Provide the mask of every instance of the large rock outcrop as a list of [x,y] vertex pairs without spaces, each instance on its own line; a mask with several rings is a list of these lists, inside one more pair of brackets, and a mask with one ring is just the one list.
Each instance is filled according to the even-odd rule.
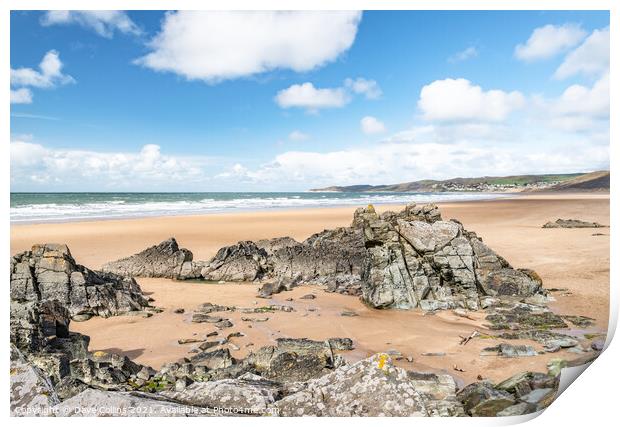
[[107,263],[102,266],[102,271],[113,273],[123,276],[147,277],[180,278],[187,279],[200,277],[200,266],[193,262],[193,253],[187,249],[179,248],[178,244],[175,239],[172,237],[164,241],[141,252],[119,260]]
[[512,269],[508,262],[491,250],[475,233],[469,232],[456,220],[443,221],[436,207],[432,205],[420,207],[411,204],[401,213],[386,212],[381,215],[377,214],[372,206],[355,211],[353,226],[363,229],[364,242],[367,252],[367,261],[362,277],[362,299],[373,307],[406,309],[419,307],[425,310],[445,309],[459,307],[478,309],[480,305],[480,298],[485,296],[508,295],[530,296],[542,291],[540,279],[532,271]]
[[[534,271],[514,269],[509,263],[490,248],[474,233],[468,231],[456,220],[443,221],[437,206],[409,204],[400,213],[386,212],[379,216],[372,206],[356,210],[351,226],[320,232],[302,242],[286,237],[256,241],[245,241],[221,248],[211,260],[205,263],[192,261],[190,252],[178,249],[173,239],[126,259],[107,264],[106,268],[125,274],[181,278],[200,278],[212,281],[267,281],[259,296],[266,297],[299,284],[324,284],[328,291],[361,296],[366,303],[375,308],[421,309],[428,310],[458,308],[477,309],[481,307],[481,298],[499,296],[529,296],[542,293],[542,282]],[[154,264],[167,267],[154,268]]]
[[29,305],[55,301],[67,310],[72,317],[79,316],[86,317],[95,315],[103,317],[107,317],[141,309],[148,306],[148,302],[143,295],[139,286],[133,278],[120,276],[110,273],[96,272],[76,263],[67,246],[63,244],[41,244],[33,246],[31,250],[16,255],[11,258],[10,291],[12,316],[27,310]]

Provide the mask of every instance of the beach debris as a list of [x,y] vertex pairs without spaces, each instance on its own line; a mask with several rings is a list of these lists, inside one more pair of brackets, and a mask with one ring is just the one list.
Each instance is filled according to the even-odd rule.
[[420,354],[423,356],[436,357],[446,356],[446,353],[444,352],[425,352]]
[[213,331],[208,333],[205,335],[208,339],[208,337],[216,336],[220,333],[217,331]]
[[455,371],[462,372],[466,372],[465,370],[461,368],[456,365],[453,365],[453,370]]
[[466,337],[460,336],[461,340],[459,343],[459,345],[465,345],[472,339],[480,335],[480,332],[476,330]]
[[177,343],[181,345],[193,343],[197,343],[205,341],[206,340],[195,338],[186,338],[182,339],[178,339]]
[[576,219],[558,219],[554,222],[548,222],[543,225],[542,228],[602,228],[606,226],[600,224],[596,222],[589,222]]
[[177,308],[172,311],[176,314],[181,314],[185,313],[185,309],[183,308]]

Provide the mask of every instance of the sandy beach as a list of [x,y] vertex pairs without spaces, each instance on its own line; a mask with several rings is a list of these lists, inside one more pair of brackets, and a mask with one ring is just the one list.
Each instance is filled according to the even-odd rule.
[[[245,307],[285,302],[295,307],[295,312],[251,316],[270,319],[262,322],[242,321],[238,312],[227,315],[235,325],[224,333],[241,331],[246,335],[232,340],[239,348],[232,355],[242,357],[254,348],[269,344],[279,337],[304,337],[315,339],[334,337],[351,337],[357,349],[342,354],[351,361],[381,351],[395,350],[414,361],[401,360],[397,363],[409,369],[450,373],[466,383],[476,380],[477,375],[497,381],[523,370],[544,370],[548,359],[560,357],[568,359],[580,357],[566,351],[516,359],[504,359],[494,356],[480,357],[480,351],[499,342],[493,339],[474,339],[466,346],[459,346],[460,338],[476,330],[485,331],[483,313],[472,313],[469,320],[448,311],[426,316],[422,311],[373,310],[362,304],[358,298],[324,292],[321,288],[305,286],[273,296],[273,300],[257,299],[255,284],[210,284],[159,279],[137,279],[142,288],[165,311],[150,318],[124,316],[71,323],[72,330],[91,336],[90,349],[124,353],[136,361],[156,367],[188,355],[193,345],[178,345],[177,339],[203,336],[212,330],[209,325],[190,323],[191,309],[204,302]],[[456,218],[516,267],[533,269],[542,277],[545,287],[566,289],[552,294],[556,300],[550,307],[558,313],[588,316],[596,319],[596,325],[587,331],[604,333],[607,329],[609,306],[609,229],[542,229],[540,225],[558,218],[574,218],[609,225],[609,196],[605,194],[562,195],[544,194],[498,200],[439,204],[444,219]],[[324,229],[350,224],[354,208],[318,209],[135,219],[51,224],[11,225],[11,250],[13,254],[29,249],[33,244],[48,242],[66,243],[79,263],[95,270],[106,262],[136,253],[171,236],[175,236],[180,245],[193,251],[195,259],[208,259],[221,247],[238,241],[287,236],[300,240]],[[339,314],[344,310],[356,311],[357,317],[344,317]],[[317,295],[313,300],[300,300],[301,296],[310,293]],[[398,206],[377,206],[378,211],[402,208]],[[185,314],[173,314],[174,308],[185,308]],[[426,356],[421,353],[446,353],[441,356]]]

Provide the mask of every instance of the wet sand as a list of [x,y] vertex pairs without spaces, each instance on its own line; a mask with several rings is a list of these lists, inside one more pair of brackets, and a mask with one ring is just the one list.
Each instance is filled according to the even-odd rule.
[[[544,371],[547,360],[558,357],[573,359],[581,356],[565,351],[530,357],[505,359],[494,356],[480,356],[480,349],[500,342],[492,339],[476,339],[463,346],[459,346],[460,336],[467,336],[475,329],[485,332],[481,313],[472,314],[473,320],[459,317],[448,311],[429,316],[419,311],[374,310],[367,308],[355,297],[327,293],[318,287],[303,287],[274,296],[273,301],[256,298],[257,284],[211,284],[154,279],[138,279],[141,286],[165,311],[146,319],[133,316],[124,316],[106,319],[95,318],[83,323],[72,322],[71,329],[91,336],[91,350],[120,351],[138,362],[158,367],[162,364],[189,355],[193,344],[178,345],[178,338],[202,338],[214,329],[212,325],[190,323],[191,310],[201,303],[209,302],[240,307],[253,307],[272,303],[293,305],[297,311],[261,314],[221,313],[222,317],[230,318],[235,327],[220,332],[221,337],[238,330],[246,336],[230,340],[240,348],[232,352],[235,357],[242,357],[254,348],[271,343],[278,337],[305,337],[315,339],[334,337],[351,337],[357,349],[342,354],[352,361],[380,351],[397,350],[405,357],[413,357],[413,363],[401,359],[398,363],[409,369],[450,373],[466,382],[474,381],[478,375],[495,380],[501,380],[519,371],[530,370]],[[546,288],[563,288],[568,291],[553,294],[557,300],[550,305],[557,313],[583,315],[595,318],[597,322],[590,332],[604,332],[607,328],[609,305],[609,229],[542,229],[541,224],[559,218],[573,218],[609,224],[609,195],[536,195],[500,200],[439,204],[443,217],[459,219],[467,229],[474,231],[515,267],[531,268],[540,273]],[[79,263],[95,268],[107,261],[132,254],[174,235],[181,245],[192,250],[196,259],[206,259],[222,246],[242,240],[253,240],[288,235],[300,240],[326,228],[349,225],[354,208],[335,208],[183,217],[170,217],[57,224],[21,225],[11,227],[11,253],[19,252],[38,242],[66,242]],[[269,318],[266,322],[244,322],[242,317]],[[339,314],[344,310],[353,310],[360,316],[346,318]],[[299,296],[313,292],[317,299],[300,301]],[[422,356],[426,352],[443,352],[445,356]],[[174,314],[173,309],[181,307],[186,310],[186,314]],[[378,211],[400,208],[377,206]],[[527,342],[539,350],[539,344]],[[454,371],[454,365],[466,372]]]

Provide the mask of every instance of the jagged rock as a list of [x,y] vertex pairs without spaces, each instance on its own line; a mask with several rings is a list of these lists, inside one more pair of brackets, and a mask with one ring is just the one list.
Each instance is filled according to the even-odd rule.
[[231,366],[234,362],[233,358],[232,358],[228,349],[219,349],[214,351],[206,352],[201,352],[195,355],[190,359],[192,363],[199,364],[203,365],[212,370],[226,368]]
[[262,298],[269,298],[273,295],[281,292],[286,290],[286,286],[280,281],[276,282],[268,282],[262,285],[258,292],[257,297]]
[[490,355],[495,355],[512,358],[513,357],[524,357],[535,356],[539,354],[533,347],[525,345],[514,345],[503,343],[496,346],[484,348],[481,353],[481,356]]
[[586,328],[590,327],[595,324],[595,319],[589,318],[591,317],[572,315],[564,315],[560,317],[564,318],[563,319],[568,321],[578,327],[582,328]]
[[214,324],[216,328],[220,329],[224,329],[229,328],[234,326],[232,322],[231,321],[227,319],[224,319],[217,322]]
[[184,279],[199,278],[201,265],[193,263],[193,256],[191,251],[179,248],[175,239],[172,237],[156,245],[148,248],[143,251],[126,258],[104,264],[102,268],[103,271],[117,274],[122,276],[139,277],[159,277],[177,279]]
[[161,417],[199,415],[207,416],[214,414],[199,409],[155,398],[145,395],[136,395],[124,392],[116,392],[88,389],[54,407],[57,416],[157,416]]
[[281,393],[279,384],[251,374],[246,374],[236,379],[228,379],[190,384],[181,391],[164,391],[159,394],[177,402],[193,406],[211,408],[217,408],[233,415],[264,415],[267,411],[269,406],[277,400]]
[[505,409],[501,411],[497,412],[496,417],[512,416],[516,416],[528,414],[532,413],[536,411],[536,406],[532,404],[525,402],[521,402],[514,405],[510,406]]
[[566,220],[562,219],[558,219],[554,222],[548,222],[541,227],[544,228],[603,228],[604,226],[598,223],[594,222],[590,222],[574,219],[568,219]]
[[[374,356],[351,365],[342,366],[331,373],[320,378],[309,381],[302,390],[283,398],[274,405],[282,416],[430,416],[437,410],[436,406],[427,404],[425,396],[416,389],[415,383],[410,380],[405,370],[394,366],[386,354]],[[458,407],[458,401],[453,404]]]
[[201,271],[202,277],[207,280],[218,281],[253,281],[262,278],[269,269],[267,252],[263,249],[258,247],[254,242],[248,241],[244,241],[231,246],[221,248],[217,253],[206,265]]
[[15,346],[11,345],[10,378],[10,412],[11,416],[42,416],[49,415],[52,407],[60,402],[60,401],[49,379],[36,367],[28,363],[25,358]]
[[469,415],[476,416],[495,416],[502,411],[516,403],[515,397],[506,391],[494,388],[492,384],[485,382],[479,382],[470,384],[457,393],[457,397],[463,404],[465,410]]
[[495,307],[485,319],[490,322],[489,328],[495,330],[509,329],[514,331],[519,330],[542,330],[567,328],[569,326],[563,321],[562,317],[550,311],[548,308],[535,305],[520,303],[510,305]]
[[515,270],[502,258],[496,254],[473,233],[469,232],[457,221],[442,221],[439,213],[425,216],[422,211],[435,212],[436,208],[431,205],[421,210],[414,205],[410,205],[402,212],[377,215],[374,209],[358,209],[355,214],[353,225],[363,230],[368,259],[362,278],[362,296],[365,302],[376,308],[398,308],[405,309],[419,307],[425,310],[435,310],[461,307],[471,309],[478,309],[481,304],[480,297],[503,295],[520,295],[527,296],[541,292],[541,283],[537,277],[527,271]]
[[191,321],[195,323],[217,323],[222,321],[223,319],[221,317],[215,316],[211,316],[211,315],[199,312],[194,312],[192,315]]
[[464,416],[465,412],[461,404],[456,398],[457,385],[453,377],[449,375],[439,375],[432,373],[423,373],[411,371],[407,371],[408,377],[412,383],[416,391],[420,393],[424,400],[430,416]]
[[559,383],[559,379],[551,375],[535,372],[521,372],[503,381],[495,386],[498,389],[506,391],[520,398],[529,394],[534,390],[541,389],[557,389]]
[[106,317],[143,309],[149,305],[135,279],[122,277],[111,273],[95,272],[76,263],[66,245],[56,244],[33,245],[31,250],[11,257],[11,305],[37,302],[56,301],[67,309],[72,316],[81,315],[95,315]]

